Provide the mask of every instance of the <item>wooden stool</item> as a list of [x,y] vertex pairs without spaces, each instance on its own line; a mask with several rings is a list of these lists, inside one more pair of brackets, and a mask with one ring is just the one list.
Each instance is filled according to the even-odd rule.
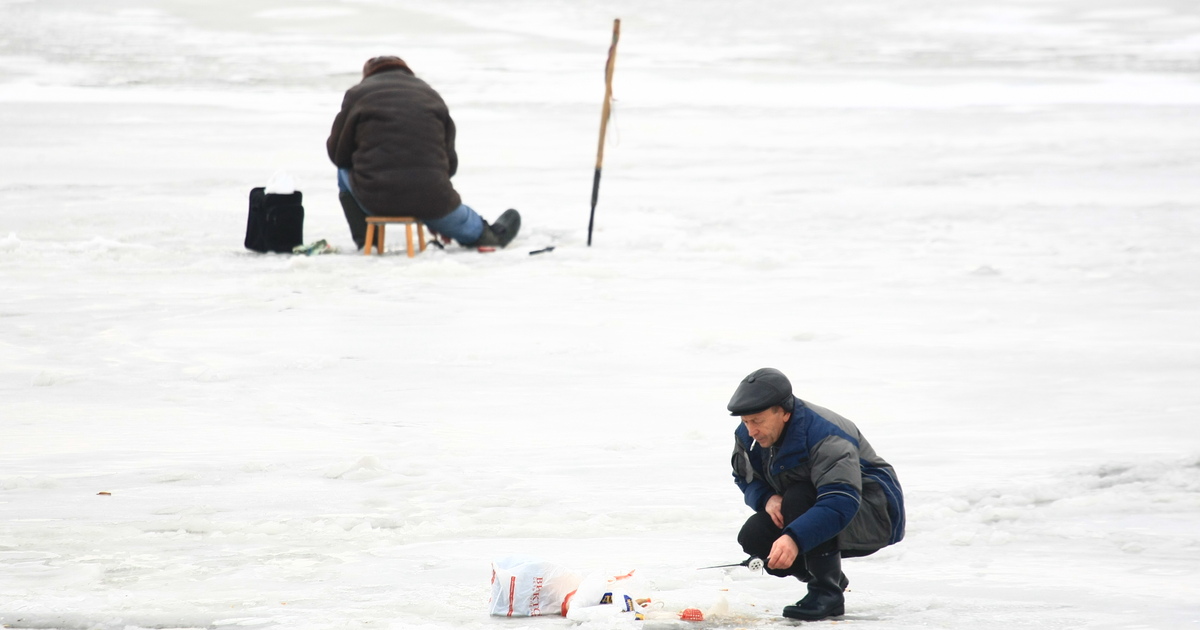
[[[386,224],[391,223],[404,223],[406,230],[407,257],[414,258],[413,236],[413,225],[417,227],[420,251],[424,251],[427,246],[424,229],[424,224],[418,219],[411,217],[370,216],[366,218],[367,228],[364,250],[364,255],[370,255],[374,245],[381,256],[384,252]],[[378,237],[376,241],[376,233],[378,233]]]

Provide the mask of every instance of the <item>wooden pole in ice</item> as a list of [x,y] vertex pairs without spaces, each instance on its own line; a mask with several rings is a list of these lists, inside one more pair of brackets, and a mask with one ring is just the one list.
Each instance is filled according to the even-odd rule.
[[620,32],[620,20],[614,18],[612,42],[608,54],[605,73],[605,94],[603,103],[598,146],[591,199],[591,210],[589,219],[587,245],[591,247],[595,212],[601,175],[606,131],[611,109],[612,91],[612,81],[615,64],[616,53]]

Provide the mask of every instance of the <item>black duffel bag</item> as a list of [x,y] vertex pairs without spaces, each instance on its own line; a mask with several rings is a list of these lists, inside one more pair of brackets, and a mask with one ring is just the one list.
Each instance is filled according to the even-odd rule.
[[293,248],[303,243],[303,232],[304,210],[302,204],[302,193],[298,191],[288,194],[267,194],[262,186],[251,190],[249,197],[249,213],[244,245],[248,249],[259,252],[292,253]]

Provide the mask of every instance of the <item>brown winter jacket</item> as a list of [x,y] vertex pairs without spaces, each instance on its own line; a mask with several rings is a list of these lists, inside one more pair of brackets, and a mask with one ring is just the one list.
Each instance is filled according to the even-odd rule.
[[353,192],[369,215],[412,216],[423,219],[433,219],[445,216],[462,203],[450,180],[458,168],[455,147],[455,126],[446,105],[438,93],[406,68],[389,68],[370,75],[346,92],[341,110],[335,119],[327,145],[328,156],[337,167],[351,170]]

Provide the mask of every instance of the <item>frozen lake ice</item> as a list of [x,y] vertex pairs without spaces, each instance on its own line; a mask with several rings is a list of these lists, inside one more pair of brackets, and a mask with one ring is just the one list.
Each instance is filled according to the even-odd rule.
[[[803,592],[797,583],[736,571],[695,571],[695,567],[742,559],[733,536],[748,513],[728,475],[733,421],[723,408],[741,376],[762,365],[783,369],[803,397],[852,418],[898,472],[909,499],[908,538],[897,546],[848,562],[847,623],[857,628],[1194,628],[1200,625],[1200,389],[1200,247],[1200,9],[1186,1],[856,0],[820,6],[806,3],[377,1],[0,0],[0,624],[36,628],[568,628],[563,618],[508,620],[487,617],[489,561],[521,552],[583,571],[637,569],[667,611],[727,600],[731,614],[710,627],[766,626]],[[370,259],[354,254],[323,145],[343,94],[368,56],[397,53],[444,95],[459,127],[459,192],[487,218],[520,207],[525,228],[509,250],[486,255],[459,248]],[[292,173],[305,196],[307,242],[325,237],[343,253],[313,258],[254,254],[243,250],[247,193],[280,168]],[[584,245],[606,52],[613,17],[623,22],[594,246]]]

